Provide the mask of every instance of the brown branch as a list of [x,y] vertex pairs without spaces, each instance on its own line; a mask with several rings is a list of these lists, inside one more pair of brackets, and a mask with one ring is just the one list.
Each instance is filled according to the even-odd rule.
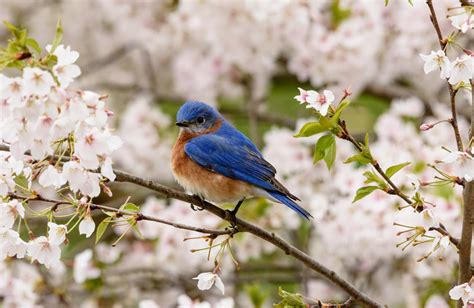
[[448,232],[445,228],[445,227],[440,224],[440,226],[438,227],[431,227],[430,230],[434,230],[438,232],[439,233],[444,236],[448,236],[450,240],[450,242],[454,244],[455,246],[459,248],[459,239],[458,239],[454,237],[449,233]]
[[[361,303],[369,307],[383,307],[377,302],[351,284],[336,273],[314,259],[310,256],[284,240],[284,239],[257,226],[228,214],[228,212],[196,196],[189,195],[184,192],[173,189],[152,180],[146,179],[118,170],[114,170],[116,177],[116,182],[121,182],[132,183],[149,189],[159,193],[169,198],[183,201],[198,206],[211,213],[235,225],[239,232],[248,232],[270,243],[289,255],[303,263],[308,267],[345,291],[357,302]],[[100,205],[93,204],[99,209],[119,211],[126,215],[138,215],[134,213]],[[34,200],[58,203],[66,203],[64,201],[48,199],[40,197]],[[228,232],[226,234],[234,234],[235,230],[218,231],[205,229],[206,233],[211,234],[214,232]],[[0,150],[9,150],[8,146],[0,144]],[[186,228],[195,231],[199,228],[181,225]],[[165,223],[162,219],[153,218],[155,222]],[[145,216],[147,220],[151,220],[151,216]],[[180,225],[167,222],[166,223],[172,225]]]
[[[471,265],[471,256],[472,236],[474,225],[474,181],[465,182],[463,193],[463,215],[462,230],[459,249],[459,271],[458,284],[469,282],[472,276]],[[471,120],[470,133],[469,135],[471,141],[474,136],[474,102],[471,108]],[[471,79],[471,89],[474,89],[474,79]],[[474,91],[471,91],[472,100],[474,100]],[[458,304],[459,308],[462,304],[459,300]]]
[[[389,194],[396,195],[405,201],[408,205],[412,205],[412,202],[408,196],[404,193],[401,190],[386,174],[375,159],[370,162],[375,169],[384,179],[389,185],[391,189]],[[363,148],[355,138],[350,134],[344,121],[339,120],[338,124],[342,130],[342,134],[339,137],[350,142],[356,147],[359,152],[363,152]]]
[[463,192],[463,216],[462,229],[461,236],[459,244],[459,271],[458,284],[461,284],[467,282],[471,279],[472,274],[471,269],[471,255],[472,235],[474,224],[474,182],[472,181],[466,183]]
[[168,198],[171,198],[194,204],[208,211],[221,218],[230,222],[234,222],[239,231],[250,233],[270,243],[279,248],[287,254],[293,257],[303,263],[308,267],[321,275],[345,291],[356,301],[364,304],[369,307],[383,307],[381,305],[359,290],[349,282],[345,280],[336,273],[315,260],[308,255],[287,242],[273,233],[264,230],[257,226],[238,218],[234,219],[228,215],[226,211],[206,201],[202,200],[196,196],[192,196],[180,191],[172,189],[154,181],[145,179],[120,171],[115,171],[117,177],[116,181],[132,183],[145,187],[164,195]]
[[[380,176],[388,183],[391,189],[387,193],[398,196],[400,198],[408,205],[413,206],[413,203],[410,199],[387,175],[376,160],[372,160],[370,163],[375,169]],[[337,135],[340,138],[346,140],[352,143],[356,147],[359,152],[363,151],[362,147],[356,139],[350,134],[344,121],[340,120],[337,122],[342,130],[342,134]],[[450,234],[443,226],[441,226],[431,229],[436,231],[443,235],[449,236],[451,243],[458,247],[459,243],[459,240]],[[417,210],[423,210],[421,209],[414,209]]]
[[[472,276],[471,265],[470,267],[471,259],[472,234],[474,225],[474,182],[466,182],[465,180],[463,192],[463,217],[461,237],[459,241],[459,263],[458,284],[469,282]],[[458,151],[464,151],[464,149],[458,126],[457,120],[456,103],[455,97],[457,93],[447,79],[448,88],[450,96],[450,101],[452,117],[451,123],[453,127],[454,133],[456,140]],[[427,0],[427,4],[431,13],[430,18],[437,34],[441,48],[444,50],[447,44],[447,40],[443,38],[432,2],[432,0]],[[472,140],[474,129],[474,104],[471,108],[471,129],[469,139]],[[463,304],[462,301],[458,301],[457,306],[462,308]],[[474,83],[471,78],[471,90],[472,90]],[[472,94],[474,98],[474,91],[471,91]]]
[[[456,97],[457,91],[453,89],[452,85],[449,82],[447,78],[446,80],[450,96],[450,103],[451,107],[452,119],[450,122],[453,128],[454,133],[458,150],[459,151],[463,151],[464,149],[459,129],[458,125],[457,116],[455,97]],[[429,8],[430,12],[430,19],[436,32],[438,38],[439,44],[442,50],[445,50],[447,45],[447,39],[443,38],[443,36],[439,24],[434,7],[433,8],[432,0],[427,0],[426,2]]]

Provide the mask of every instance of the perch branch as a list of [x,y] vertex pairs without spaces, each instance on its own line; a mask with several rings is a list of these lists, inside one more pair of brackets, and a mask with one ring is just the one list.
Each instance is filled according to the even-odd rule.
[[[336,273],[315,260],[305,253],[290,244],[278,236],[246,221],[236,218],[235,224],[239,231],[250,233],[270,243],[301,262],[333,283],[349,294],[354,300],[363,304],[369,307],[383,307],[381,305],[359,290],[349,282],[345,280]],[[179,200],[196,205],[221,218],[230,222],[234,222],[232,217],[229,217],[226,211],[206,201],[204,201],[195,196],[192,196],[180,191],[172,189],[154,181],[145,179],[120,171],[115,171],[117,176],[116,182],[125,182],[132,183],[150,189],[167,197]]]

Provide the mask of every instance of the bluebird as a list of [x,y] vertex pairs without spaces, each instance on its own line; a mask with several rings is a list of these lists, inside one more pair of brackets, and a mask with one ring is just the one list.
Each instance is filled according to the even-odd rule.
[[191,193],[217,204],[228,203],[237,203],[234,210],[230,211],[234,218],[242,202],[248,197],[263,197],[287,206],[308,220],[312,215],[294,201],[300,200],[287,189],[275,178],[276,170],[271,164],[264,159],[261,153],[251,140],[233,126],[214,108],[204,103],[195,101],[187,101],[178,111],[176,125],[180,127],[180,133],[176,142],[173,146],[171,164],[173,174],[178,183]]

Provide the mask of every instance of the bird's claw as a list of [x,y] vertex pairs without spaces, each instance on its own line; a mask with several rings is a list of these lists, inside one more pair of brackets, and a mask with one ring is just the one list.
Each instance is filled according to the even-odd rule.
[[200,196],[196,195],[193,195],[193,197],[198,199],[201,206],[193,204],[194,203],[190,203],[190,206],[193,211],[203,211],[204,209],[203,205],[202,207],[203,201],[203,200]]
[[237,220],[236,213],[234,210],[226,210],[226,214],[227,218],[230,223],[230,228],[236,232],[239,232],[237,224]]
[[190,203],[190,206],[193,211],[202,211],[205,209],[200,207],[193,205],[195,204]]

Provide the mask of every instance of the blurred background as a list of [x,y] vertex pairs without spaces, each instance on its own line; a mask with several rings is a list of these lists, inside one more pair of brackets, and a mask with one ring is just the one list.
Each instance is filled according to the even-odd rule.
[[[278,171],[278,176],[316,218],[312,223],[304,222],[285,207],[258,199],[247,201],[238,215],[264,228],[276,232],[390,307],[448,307],[447,293],[455,276],[454,248],[422,262],[415,262],[429,251],[430,244],[403,251],[395,245],[404,240],[392,223],[410,220],[408,210],[399,210],[397,200],[378,192],[355,204],[351,202],[356,190],[363,185],[363,168],[342,164],[354,151],[350,145],[338,140],[338,159],[331,173],[323,164],[312,165],[312,152],[316,138],[296,139],[292,135],[313,115],[293,99],[300,87],[307,89],[331,89],[339,99],[346,88],[351,90],[353,103],[344,118],[355,136],[370,131],[374,153],[383,167],[410,160],[415,163],[394,178],[409,189],[408,173],[427,179],[434,174],[420,162],[442,158],[441,145],[453,146],[453,139],[449,127],[438,127],[420,136],[418,126],[425,121],[448,118],[447,84],[435,74],[425,75],[420,54],[439,49],[424,1],[391,0],[387,8],[381,0],[350,0],[314,1],[292,0],[173,0],[169,1],[57,0],[0,0],[0,19],[25,26],[44,47],[54,36],[57,20],[61,18],[64,30],[64,43],[80,53],[78,63],[82,71],[77,87],[109,95],[109,108],[115,112],[115,131],[125,142],[115,159],[115,167],[176,187],[169,168],[171,147],[179,131],[174,125],[175,112],[188,99],[204,101],[215,106],[234,124],[255,141]],[[278,287],[303,294],[313,300],[343,302],[347,295],[257,238],[239,233],[233,244],[241,268],[237,270],[227,255],[222,274],[227,293],[223,296],[217,291],[200,292],[191,278],[214,267],[211,261],[206,261],[206,252],[190,253],[191,249],[202,248],[204,241],[182,241],[194,234],[154,223],[140,222],[143,240],[129,233],[115,248],[110,245],[121,233],[120,227],[108,231],[100,245],[79,236],[64,249],[64,266],[48,273],[38,266],[11,260],[0,264],[0,293],[5,307],[45,306],[113,307],[209,307],[268,307],[278,301]],[[114,197],[101,196],[97,202],[112,205],[121,204],[129,196],[145,213],[192,225],[222,227],[226,225],[210,214],[192,211],[188,205],[122,184],[111,184]],[[437,188],[425,192],[436,206],[437,214],[454,236],[459,234],[459,191]],[[446,34],[455,30],[446,17],[449,7],[459,6],[457,1],[439,0],[435,4],[442,30]],[[459,93],[460,129],[467,135],[468,95]],[[3,46],[8,38],[6,28],[1,28],[0,40]],[[463,37],[464,46],[473,46],[474,36]]]

